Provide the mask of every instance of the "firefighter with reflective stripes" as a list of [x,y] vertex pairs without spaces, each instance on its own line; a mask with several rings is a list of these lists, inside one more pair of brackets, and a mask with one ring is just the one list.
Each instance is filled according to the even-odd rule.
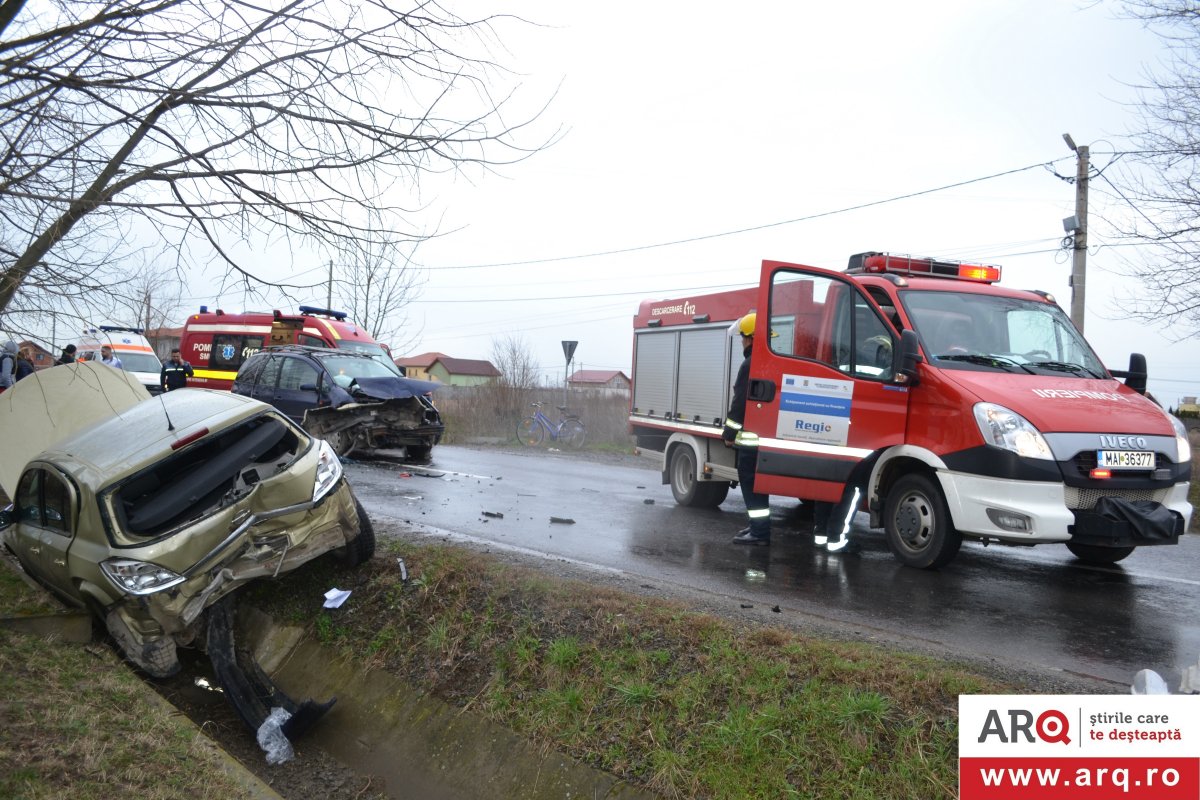
[[749,526],[732,538],[735,544],[758,545],[769,545],[771,532],[770,522],[769,495],[757,493],[753,488],[758,450],[758,434],[745,430],[744,425],[753,338],[755,334],[756,313],[751,312],[739,319],[731,328],[731,335],[740,335],[744,358],[734,383],[731,405],[726,418],[723,434],[724,446],[736,448],[736,460],[739,482],[749,518]]

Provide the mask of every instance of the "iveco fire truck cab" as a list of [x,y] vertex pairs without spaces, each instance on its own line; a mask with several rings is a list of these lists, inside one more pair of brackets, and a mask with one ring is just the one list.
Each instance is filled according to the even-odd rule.
[[641,452],[659,461],[679,503],[719,505],[736,477],[732,453],[719,442],[731,381],[742,359],[736,341],[724,333],[739,316],[757,308],[760,327],[767,318],[773,335],[755,337],[745,427],[759,435],[755,489],[763,493],[835,502],[853,475],[863,475],[863,503],[872,527],[883,527],[892,554],[908,566],[935,567],[953,560],[963,539],[1014,545],[1062,543],[1078,558],[1099,564],[1119,561],[1139,546],[1174,544],[1189,522],[1190,447],[1184,426],[1145,396],[1145,359],[1134,353],[1128,370],[1110,373],[1049,294],[999,287],[1000,268],[866,252],[852,257],[845,273],[774,261],[763,261],[760,285],[754,289],[643,304],[635,321],[633,394],[630,422]]
[[243,361],[267,346],[296,344],[321,347],[346,349],[369,354],[398,374],[399,370],[385,348],[357,325],[348,321],[346,312],[300,305],[298,315],[283,314],[279,310],[264,312],[227,313],[219,309],[211,313],[203,305],[197,314],[190,315],[184,326],[180,347],[182,357],[193,366],[194,377],[188,380],[189,386],[229,390]]

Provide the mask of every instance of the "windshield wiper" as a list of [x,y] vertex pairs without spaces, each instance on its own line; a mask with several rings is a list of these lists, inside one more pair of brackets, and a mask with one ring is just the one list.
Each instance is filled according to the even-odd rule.
[[972,354],[944,354],[934,356],[940,360],[959,361],[1001,369],[1012,372],[1012,367],[1016,367],[1030,374],[1036,374],[1033,370],[1013,359],[996,355]]
[[1069,362],[1049,361],[1035,361],[1030,365],[1050,370],[1068,372],[1076,374],[1084,374],[1090,377],[1097,378],[1102,378],[1103,376],[1088,368],[1081,365]]

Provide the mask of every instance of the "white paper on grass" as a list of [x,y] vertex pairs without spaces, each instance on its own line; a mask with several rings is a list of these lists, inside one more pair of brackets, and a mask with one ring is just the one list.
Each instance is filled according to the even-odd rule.
[[325,599],[324,608],[339,608],[351,594],[351,590],[342,590],[334,588],[324,594]]

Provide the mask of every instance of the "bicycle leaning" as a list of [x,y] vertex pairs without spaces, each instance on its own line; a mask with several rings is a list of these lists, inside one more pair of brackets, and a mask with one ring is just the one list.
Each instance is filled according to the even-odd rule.
[[568,407],[556,406],[562,417],[557,424],[551,422],[541,410],[543,403],[535,402],[530,405],[535,409],[534,415],[521,420],[516,429],[518,440],[525,445],[532,447],[542,444],[548,434],[551,440],[560,442],[569,448],[578,449],[583,447],[586,437],[586,429],[578,416],[570,413]]

